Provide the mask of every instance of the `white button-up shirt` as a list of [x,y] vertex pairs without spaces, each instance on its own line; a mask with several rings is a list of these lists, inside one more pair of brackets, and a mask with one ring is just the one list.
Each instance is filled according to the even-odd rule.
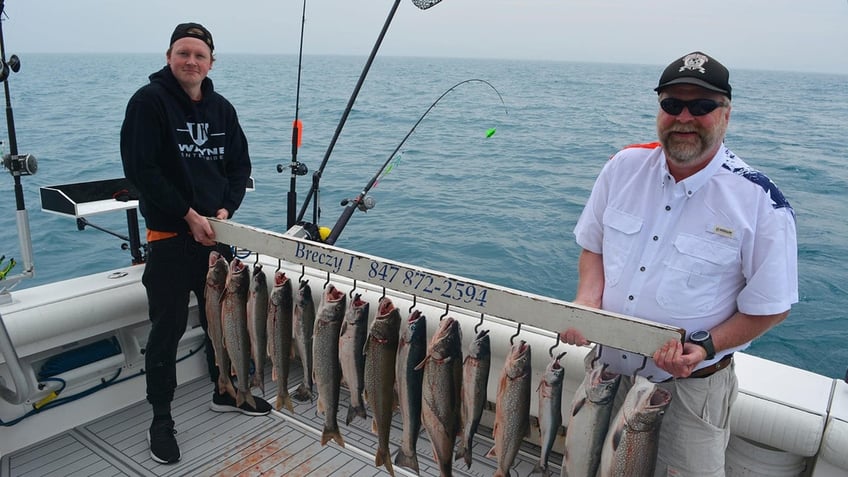
[[[658,144],[624,149],[608,161],[596,181],[589,199],[574,230],[577,242],[584,249],[603,256],[605,283],[602,302],[603,309],[683,328],[689,333],[699,330],[708,330],[731,317],[738,310],[749,315],[768,315],[784,312],[798,300],[797,269],[797,247],[794,212],[775,185],[763,174],[751,168],[723,145],[705,169],[677,183],[669,173],[662,148]],[[644,364],[641,356],[605,347],[601,360],[609,364],[612,371],[630,374]],[[670,376],[648,359],[646,367],[638,373],[660,382]],[[724,350],[705,366],[736,350],[746,348],[750,342],[737,348]]]

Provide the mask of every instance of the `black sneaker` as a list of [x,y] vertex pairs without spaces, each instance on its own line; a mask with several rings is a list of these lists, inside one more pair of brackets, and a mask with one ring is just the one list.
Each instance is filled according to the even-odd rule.
[[170,419],[158,419],[153,421],[148,431],[147,436],[151,458],[155,461],[162,464],[170,464],[180,461],[181,455],[177,442],[175,438],[174,421]]
[[261,397],[253,396],[256,406],[255,408],[247,402],[242,403],[240,407],[236,405],[236,400],[226,393],[220,395],[217,391],[213,391],[213,399],[210,407],[212,411],[219,412],[238,412],[250,416],[261,416],[268,415],[271,410],[271,405]]

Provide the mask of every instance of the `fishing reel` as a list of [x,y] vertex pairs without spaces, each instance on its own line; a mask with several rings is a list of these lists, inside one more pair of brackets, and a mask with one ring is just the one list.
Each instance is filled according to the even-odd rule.
[[3,154],[3,166],[14,176],[34,175],[38,170],[37,159],[32,154],[18,154],[14,155],[8,154]]
[[283,173],[286,168],[291,168],[293,175],[300,176],[305,176],[308,172],[308,167],[304,163],[298,162],[294,162],[296,163],[285,166],[281,164],[277,164],[276,169],[278,173]]
[[354,204],[360,210],[364,212],[368,212],[366,211],[372,209],[376,206],[376,199],[370,196],[364,196],[361,200],[358,198],[347,198],[342,200],[340,204],[342,206],[346,206],[349,204]]
[[5,82],[9,77],[11,72],[17,73],[20,69],[20,60],[18,56],[13,54],[7,62],[0,62],[0,82]]

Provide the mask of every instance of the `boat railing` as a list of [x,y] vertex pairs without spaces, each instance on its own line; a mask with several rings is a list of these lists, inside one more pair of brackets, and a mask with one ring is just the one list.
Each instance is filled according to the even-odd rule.
[[30,382],[27,378],[2,317],[0,314],[0,350],[11,375],[14,386],[14,390],[9,388],[0,381],[0,398],[14,405],[20,404],[31,398],[35,393],[35,384]]

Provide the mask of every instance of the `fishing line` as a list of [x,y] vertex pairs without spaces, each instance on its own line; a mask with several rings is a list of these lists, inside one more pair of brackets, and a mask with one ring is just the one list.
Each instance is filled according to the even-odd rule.
[[[377,187],[379,180],[385,177],[395,168],[399,166],[403,155],[403,151],[398,156],[394,156],[415,130],[419,124],[433,108],[437,105],[439,101],[449,93],[458,87],[466,83],[475,82],[480,82],[484,83],[494,90],[498,96],[504,108],[506,114],[508,117],[508,110],[499,91],[495,87],[485,80],[473,78],[462,81],[456,84],[447,90],[435,100],[413,126],[393,152],[377,173],[379,175],[382,170],[382,174],[373,184],[370,188]],[[496,133],[497,127],[488,128],[485,134],[486,138],[490,138]]]
[[[415,131],[418,126],[440,101],[450,93],[459,87],[468,83],[477,82],[485,84],[497,94],[507,116],[509,114],[502,96],[498,90],[491,83],[482,79],[473,78],[464,80],[450,87],[433,102],[418,119],[370,180],[356,198],[343,200],[342,205],[346,206],[344,210],[324,242],[333,245],[357,208],[364,211],[373,207],[373,201],[369,204],[366,195],[375,185],[383,172],[391,163],[391,167],[387,173],[399,164],[401,156],[395,156],[407,140]],[[495,134],[496,128],[492,127],[486,131],[486,137],[490,138]]]

